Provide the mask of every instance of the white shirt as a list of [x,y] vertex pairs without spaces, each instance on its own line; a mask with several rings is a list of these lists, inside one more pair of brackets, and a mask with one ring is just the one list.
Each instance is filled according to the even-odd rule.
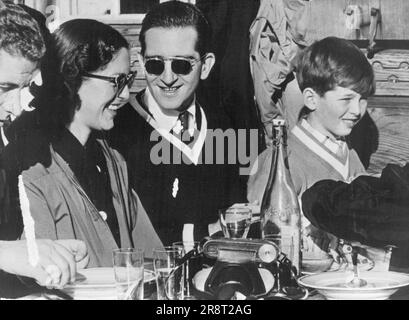
[[1,138],[3,142],[4,146],[7,146],[9,142],[6,136],[5,137],[4,129],[2,126],[0,129]]
[[321,143],[326,147],[332,152],[335,154],[346,154],[349,150],[347,145],[345,141],[341,140],[337,140],[335,141],[329,137],[323,134],[314,128],[304,119],[301,122],[301,126],[303,127]]
[[[147,87],[145,93],[146,96],[148,109],[150,113],[151,113],[157,124],[160,128],[170,132],[172,129],[178,135],[182,127],[180,122],[178,119],[178,115],[168,115],[163,112],[150,92]],[[187,110],[189,113],[189,131],[192,135],[194,133],[190,132],[197,128],[196,119],[196,101],[195,97]],[[152,119],[148,119],[149,124]]]
[[[23,110],[27,111],[31,111],[35,109],[29,105],[34,98],[34,97],[31,93],[29,87],[26,87],[21,90],[20,96],[20,100],[21,104]],[[42,77],[41,72],[38,72],[37,74],[30,83],[30,86],[33,82],[34,83],[38,86],[42,86],[43,80],[42,82]]]

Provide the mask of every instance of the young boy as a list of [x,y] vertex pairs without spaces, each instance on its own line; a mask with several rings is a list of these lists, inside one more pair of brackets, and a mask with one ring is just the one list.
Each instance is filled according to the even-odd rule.
[[[346,40],[333,37],[328,37],[313,44],[302,53],[299,59],[297,67],[297,79],[304,98],[304,107],[301,112],[298,123],[288,135],[288,154],[290,170],[295,189],[300,198],[303,192],[318,181],[328,179],[348,182],[366,172],[356,152],[350,146],[347,139],[353,128],[365,114],[367,107],[367,98],[375,92],[374,74],[371,66],[362,52],[353,44]],[[250,178],[248,184],[248,197],[250,202],[261,201],[266,186],[271,164],[271,149],[267,149],[259,156],[258,169],[257,173]],[[304,232],[309,222],[303,221]]]

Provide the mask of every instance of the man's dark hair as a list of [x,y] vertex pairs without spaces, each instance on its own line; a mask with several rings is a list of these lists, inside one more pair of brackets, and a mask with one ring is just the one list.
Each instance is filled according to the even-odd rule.
[[297,66],[297,78],[299,86],[302,91],[307,88],[312,88],[321,96],[338,86],[351,89],[360,94],[361,96],[366,98],[374,94],[376,86],[372,67],[360,49],[351,42],[347,40],[334,37],[328,37],[316,42],[304,50],[300,55]]
[[145,35],[148,30],[154,28],[175,28],[192,27],[197,31],[198,37],[196,45],[196,49],[199,53],[201,57],[208,52],[211,35],[211,28],[208,21],[202,12],[195,6],[191,4],[178,1],[169,1],[155,6],[147,13],[143,21],[139,38],[141,45],[141,54],[144,55],[146,48]]
[[35,19],[30,16],[24,9],[19,6],[9,2],[4,1],[0,1],[0,49],[4,50],[9,54],[13,56],[21,56],[33,62],[39,62],[45,52],[45,44],[39,27]]

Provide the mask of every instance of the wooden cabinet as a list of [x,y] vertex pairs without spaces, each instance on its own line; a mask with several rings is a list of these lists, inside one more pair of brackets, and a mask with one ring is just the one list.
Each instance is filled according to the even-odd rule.
[[373,67],[375,73],[377,88],[376,95],[385,96],[409,96],[409,50],[394,50],[390,49],[381,51],[374,56],[374,58],[369,60]]

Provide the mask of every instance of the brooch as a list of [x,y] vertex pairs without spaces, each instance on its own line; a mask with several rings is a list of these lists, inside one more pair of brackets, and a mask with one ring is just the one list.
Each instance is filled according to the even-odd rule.
[[99,212],[99,213],[101,217],[104,221],[107,221],[108,216],[107,216],[106,212],[102,211]]
[[177,199],[176,198],[179,190],[179,180],[180,179],[176,178],[173,184],[172,194],[173,198]]

